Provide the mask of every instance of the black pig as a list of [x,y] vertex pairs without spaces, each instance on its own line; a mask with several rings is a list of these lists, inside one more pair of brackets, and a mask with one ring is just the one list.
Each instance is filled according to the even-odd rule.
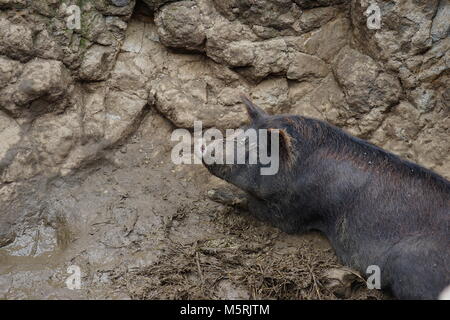
[[[248,193],[249,211],[258,218],[271,223],[287,233],[301,233],[311,230],[319,230],[327,236],[342,263],[365,273],[368,266],[375,265],[380,267],[382,288],[390,289],[394,296],[401,299],[435,299],[450,281],[449,263],[450,251],[449,221],[450,217],[450,182],[433,172],[399,157],[365,141],[352,136],[334,126],[318,120],[294,115],[269,115],[247,99],[243,97],[251,122],[246,128],[278,130],[280,163],[278,172],[274,175],[260,175],[261,164],[204,164],[212,174],[235,185]],[[200,148],[205,153],[205,145]]]

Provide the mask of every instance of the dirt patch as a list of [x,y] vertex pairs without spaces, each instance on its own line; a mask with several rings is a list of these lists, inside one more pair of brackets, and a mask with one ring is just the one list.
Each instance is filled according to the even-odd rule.
[[337,295],[325,285],[330,281],[326,274],[327,270],[341,267],[326,240],[319,234],[313,233],[303,236],[289,236],[275,229],[265,226],[239,211],[230,209],[220,212],[214,220],[221,232],[222,238],[215,238],[182,245],[168,240],[166,252],[156,264],[127,275],[122,279],[134,299],[215,299],[219,298],[240,299],[334,299],[341,298],[364,299],[379,299],[383,296],[378,292],[366,290],[361,282],[354,283],[348,296]]

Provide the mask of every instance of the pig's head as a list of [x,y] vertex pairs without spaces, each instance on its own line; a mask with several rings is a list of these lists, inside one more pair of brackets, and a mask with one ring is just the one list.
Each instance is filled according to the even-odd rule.
[[281,193],[286,193],[286,185],[289,185],[294,177],[300,161],[303,157],[302,152],[306,150],[307,146],[301,137],[306,133],[302,126],[306,119],[298,116],[286,115],[280,115],[272,116],[268,114],[245,97],[242,97],[249,117],[249,124],[238,130],[232,135],[226,134],[223,139],[216,139],[208,143],[207,131],[203,140],[197,144],[197,154],[201,154],[203,163],[212,174],[234,185],[260,199],[269,199],[277,196]]

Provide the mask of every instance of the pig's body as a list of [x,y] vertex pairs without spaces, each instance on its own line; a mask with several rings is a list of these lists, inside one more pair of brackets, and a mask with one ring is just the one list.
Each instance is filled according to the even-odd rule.
[[[248,109],[255,108],[256,113],[249,112],[253,120],[252,127],[281,129],[284,133],[280,151],[283,163],[279,172],[274,176],[261,176],[249,165],[234,165],[225,169],[228,165],[213,165],[207,166],[211,172],[248,192],[250,213],[290,233],[299,233],[311,230],[321,230],[329,239],[342,263],[360,270],[364,275],[369,265],[380,266],[382,287],[391,289],[396,297],[406,299],[435,299],[450,282],[450,236],[449,232],[450,210],[450,183],[438,175],[424,168],[402,159],[369,143],[351,136],[339,129],[321,121],[297,116],[269,116],[264,114],[247,100]],[[283,157],[283,152],[290,154]]]

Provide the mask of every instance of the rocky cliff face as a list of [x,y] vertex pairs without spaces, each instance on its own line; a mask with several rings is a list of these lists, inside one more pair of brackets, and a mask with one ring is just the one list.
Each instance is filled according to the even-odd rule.
[[[0,222],[0,246],[11,243],[23,224],[34,220],[27,210],[40,200],[34,195],[49,178],[67,175],[101,157],[104,151],[118,145],[137,129],[149,110],[155,109],[177,127],[192,128],[194,120],[202,120],[205,127],[232,128],[244,123],[245,115],[238,97],[243,92],[268,111],[274,113],[293,113],[320,118],[450,178],[450,40],[449,36],[450,4],[448,0],[413,1],[409,0],[376,1],[381,11],[381,29],[368,29],[365,11],[373,1],[359,0],[348,1],[336,0],[207,0],[185,1],[155,0],[78,0],[0,0]],[[68,27],[73,13],[66,10],[75,4],[81,13],[80,29]]]

